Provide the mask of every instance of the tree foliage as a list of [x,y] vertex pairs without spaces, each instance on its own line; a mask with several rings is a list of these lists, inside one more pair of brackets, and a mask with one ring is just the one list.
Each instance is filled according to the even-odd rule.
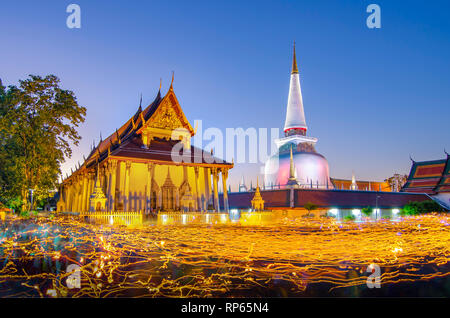
[[319,207],[315,204],[310,202],[308,202],[304,204],[304,208],[308,211],[307,216],[309,216],[311,212],[312,211],[317,209]]
[[6,88],[0,83],[0,200],[9,205],[20,197],[20,203],[25,204],[29,188],[34,190],[35,201],[48,197],[50,191],[56,188],[60,171],[60,166],[66,157],[70,158],[72,153],[71,144],[78,145],[80,138],[76,128],[85,120],[86,109],[78,104],[74,92],[59,88],[60,79],[52,74],[45,77],[30,75],[27,79],[19,81],[19,85]]
[[366,216],[368,217],[371,216],[372,212],[373,214],[373,208],[369,206],[368,206],[364,208],[362,208],[361,212]]
[[400,213],[400,214],[404,216],[409,215],[416,215],[429,213],[434,212],[443,212],[446,210],[439,205],[439,204],[432,200],[428,200],[426,201],[418,202],[416,201],[410,202],[404,206]]
[[344,217],[344,221],[353,221],[357,218],[352,214],[351,214],[349,215],[348,215]]

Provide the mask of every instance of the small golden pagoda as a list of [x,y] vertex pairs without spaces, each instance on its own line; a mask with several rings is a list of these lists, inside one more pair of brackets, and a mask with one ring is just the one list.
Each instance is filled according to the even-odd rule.
[[97,171],[96,181],[93,192],[90,196],[89,202],[90,206],[90,212],[95,212],[106,211],[106,203],[107,199],[103,192],[102,188],[101,187],[98,172],[98,168]]
[[257,179],[257,185],[254,197],[253,198],[251,201],[253,211],[260,211],[264,210],[264,201],[261,195],[259,186],[258,177]]

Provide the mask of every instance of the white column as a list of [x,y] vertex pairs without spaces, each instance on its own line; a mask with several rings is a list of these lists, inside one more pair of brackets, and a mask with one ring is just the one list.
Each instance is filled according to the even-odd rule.
[[130,212],[131,210],[130,198],[129,183],[130,176],[131,162],[129,161],[126,162],[125,178],[124,183],[125,181],[124,190],[124,211],[126,212]]
[[107,207],[110,212],[113,212],[115,209],[115,197],[116,179],[117,161],[113,160],[111,160],[108,164],[108,172],[109,176],[108,187],[108,197],[107,195],[108,201],[108,207]]
[[154,173],[155,166],[154,163],[148,163],[147,166],[148,170],[147,179],[146,198],[146,203],[145,210],[148,215],[151,211],[152,190],[152,185],[153,181]]
[[201,195],[199,192],[199,167],[195,166],[194,168],[195,176],[195,187],[196,195],[197,211],[202,211],[203,209],[201,201]]
[[229,210],[228,193],[227,183],[228,173],[228,169],[224,168],[223,170],[222,168],[222,174],[223,192],[224,210],[226,212],[230,211]]
[[213,176],[213,180],[214,186],[213,184],[214,190],[214,207],[216,212],[219,212],[220,210],[219,200],[218,191],[218,177],[219,179],[218,173],[219,173],[217,168],[211,168]]
[[205,188],[205,200],[204,202],[205,206],[204,208],[205,210],[209,207],[207,206],[210,199],[211,193],[211,180],[210,169],[206,167],[204,169]]

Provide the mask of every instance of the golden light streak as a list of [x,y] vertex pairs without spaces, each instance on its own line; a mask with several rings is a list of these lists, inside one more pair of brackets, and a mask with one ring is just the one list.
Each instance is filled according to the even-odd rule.
[[[116,297],[125,296],[148,297],[285,296],[319,295],[323,296],[344,295],[343,290],[350,290],[357,296],[366,293],[367,265],[374,263],[381,267],[381,289],[442,278],[449,279],[450,235],[450,217],[445,215],[431,215],[406,218],[399,222],[384,220],[366,223],[340,222],[325,218],[299,218],[285,217],[268,225],[253,225],[249,216],[242,217],[241,223],[224,223],[223,216],[219,215],[216,221],[210,219],[207,224],[200,222],[187,225],[156,225],[151,223],[138,226],[110,225],[108,218],[103,224],[92,224],[75,217],[35,218],[29,220],[8,216],[0,223],[0,297]],[[71,274],[65,271],[70,263],[80,266],[81,288],[68,288],[66,281]],[[199,213],[188,218],[205,218]]]

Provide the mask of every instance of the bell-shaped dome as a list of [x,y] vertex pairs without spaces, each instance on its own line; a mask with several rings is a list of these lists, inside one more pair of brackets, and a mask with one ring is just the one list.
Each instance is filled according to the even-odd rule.
[[295,51],[295,41],[294,43],[294,51],[286,118],[284,129],[285,137],[275,140],[278,147],[278,152],[270,157],[265,164],[265,186],[270,188],[285,187],[292,187],[324,189],[333,189],[334,187],[329,177],[329,167],[326,158],[316,152],[315,145],[317,138],[310,137],[306,135],[307,127],[305,118],[299,77]]
[[[333,186],[329,177],[329,167],[326,158],[320,154],[312,152],[295,151],[297,152],[293,152],[293,160],[296,177],[298,183],[301,188],[307,188],[332,189]],[[265,185],[270,188],[272,186],[276,189],[279,185],[283,188],[287,184],[290,174],[290,153],[285,151],[281,153],[278,152],[270,157],[265,164]]]

